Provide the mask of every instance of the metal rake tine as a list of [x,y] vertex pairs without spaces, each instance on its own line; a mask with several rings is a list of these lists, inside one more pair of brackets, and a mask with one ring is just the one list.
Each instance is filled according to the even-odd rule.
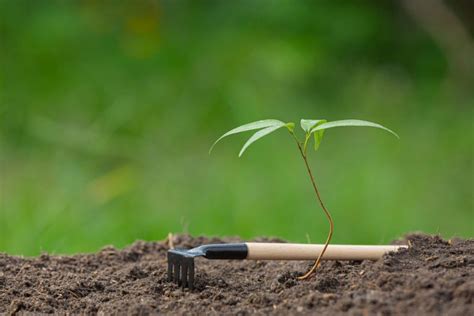
[[184,289],[186,287],[188,279],[187,281],[187,279],[189,266],[187,262],[189,260],[185,260],[182,262],[181,269],[181,285]]
[[173,267],[174,277],[173,281],[177,284],[179,284],[180,269],[180,265],[179,260],[178,260],[174,262]]
[[189,263],[188,267],[189,271],[188,284],[189,289],[192,290],[194,287],[194,272],[195,274],[194,268],[195,270],[194,264],[194,260],[191,260]]

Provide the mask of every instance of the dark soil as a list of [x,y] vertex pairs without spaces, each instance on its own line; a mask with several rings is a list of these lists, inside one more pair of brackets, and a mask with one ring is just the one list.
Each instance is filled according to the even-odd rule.
[[[50,313],[191,314],[308,314],[401,315],[474,315],[474,240],[459,240],[445,241],[436,236],[412,235],[406,237],[412,248],[387,255],[377,262],[323,262],[318,274],[308,281],[297,281],[296,276],[308,268],[311,262],[214,261],[203,259],[197,260],[196,290],[181,289],[166,280],[166,253],[169,242],[137,242],[122,251],[109,246],[94,254],[67,256],[52,256],[44,254],[36,258],[22,258],[0,254],[0,313],[12,314],[25,312]],[[175,246],[190,247],[206,243],[238,241],[232,238],[222,239],[196,238],[183,235],[173,237]]]

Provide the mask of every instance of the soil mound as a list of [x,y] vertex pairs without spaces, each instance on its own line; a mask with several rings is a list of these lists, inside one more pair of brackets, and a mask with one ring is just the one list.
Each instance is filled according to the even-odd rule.
[[[121,251],[107,246],[97,253],[68,256],[44,255],[34,258],[23,258],[0,254],[0,313],[14,314],[27,312],[42,313],[113,313],[143,315],[148,314],[311,314],[398,315],[402,314],[419,315],[474,315],[474,240],[457,239],[446,241],[436,236],[416,234],[405,236],[411,247],[385,256],[379,261],[324,262],[314,277],[307,281],[297,281],[296,276],[306,271],[312,262],[218,261],[198,259],[196,263],[196,287],[193,291],[183,290],[166,281],[166,254],[169,242],[147,242],[139,241]],[[191,247],[206,243],[238,241],[238,237],[220,239],[180,235],[173,238],[174,246]]]

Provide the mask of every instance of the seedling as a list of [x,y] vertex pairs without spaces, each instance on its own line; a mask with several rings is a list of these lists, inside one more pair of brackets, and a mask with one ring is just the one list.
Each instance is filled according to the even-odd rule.
[[331,128],[337,127],[358,126],[372,127],[382,129],[390,133],[399,138],[395,132],[379,124],[367,121],[351,119],[334,121],[330,122],[322,119],[318,120],[302,119],[300,125],[305,134],[304,141],[300,141],[294,131],[295,124],[292,122],[286,123],[279,120],[271,119],[267,119],[245,124],[235,128],[227,132],[215,141],[209,152],[210,153],[216,144],[225,137],[235,134],[252,130],[259,130],[249,138],[242,148],[239,153],[240,158],[249,146],[259,139],[281,128],[285,128],[295,141],[301,156],[303,160],[317,199],[321,207],[329,222],[329,230],[327,238],[322,251],[319,254],[313,266],[303,275],[298,278],[302,280],[307,279],[317,269],[331,240],[334,229],[334,224],[330,213],[324,204],[317,186],[310,166],[308,162],[308,146],[312,139],[314,139],[313,149],[317,151],[321,143],[325,130]]

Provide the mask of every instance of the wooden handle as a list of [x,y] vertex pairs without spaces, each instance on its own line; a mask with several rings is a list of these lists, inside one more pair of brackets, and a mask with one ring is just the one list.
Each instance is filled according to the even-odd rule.
[[[251,242],[247,243],[248,251],[247,259],[256,260],[316,260],[320,253],[323,249],[324,245],[318,244],[303,244],[281,243],[254,243]],[[327,249],[322,259],[327,260],[376,260],[382,257],[386,253],[392,251],[396,251],[401,248],[406,248],[409,246],[391,245],[378,246],[370,245],[334,245],[330,244]]]

